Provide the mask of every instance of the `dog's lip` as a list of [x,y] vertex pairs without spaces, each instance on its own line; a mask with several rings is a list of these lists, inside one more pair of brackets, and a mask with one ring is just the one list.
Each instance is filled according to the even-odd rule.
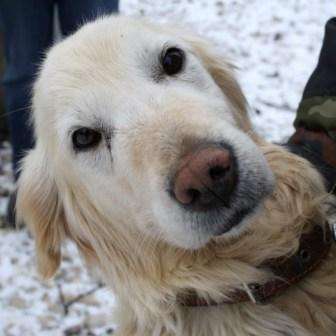
[[[238,229],[244,225],[247,218],[251,218],[257,213],[259,209],[261,209],[263,205],[263,201],[273,193],[274,188],[274,184],[267,185],[266,183],[263,193],[260,194],[258,199],[254,198],[253,201],[247,202],[250,204],[246,204],[240,208],[238,208],[227,218],[223,224],[218,226],[215,232],[214,237],[223,235],[223,234],[227,233],[231,230],[238,227]],[[241,196],[235,194],[235,199],[239,199]]]
[[249,215],[254,211],[254,207],[249,207],[247,208],[241,209],[234,213],[223,225],[218,228],[214,234],[214,236],[220,236],[228,232],[233,228],[241,224],[245,218]]

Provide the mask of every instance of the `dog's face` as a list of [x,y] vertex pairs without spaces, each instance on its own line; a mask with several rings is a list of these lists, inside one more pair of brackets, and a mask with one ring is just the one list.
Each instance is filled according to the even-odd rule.
[[71,233],[85,239],[85,232],[76,221],[74,207],[80,208],[83,201],[112,222],[115,229],[132,230],[182,248],[198,248],[217,235],[230,235],[239,232],[267,195],[271,193],[273,185],[272,174],[258,146],[250,136],[250,126],[245,110],[245,101],[227,63],[213,51],[211,46],[201,39],[170,28],[163,28],[140,21],[122,18],[107,18],[88,25],[52,49],[43,66],[34,91],[34,119],[37,141],[36,148],[31,151],[25,160],[19,190],[19,210],[27,222],[41,222],[44,237],[60,233],[56,227],[61,217]]

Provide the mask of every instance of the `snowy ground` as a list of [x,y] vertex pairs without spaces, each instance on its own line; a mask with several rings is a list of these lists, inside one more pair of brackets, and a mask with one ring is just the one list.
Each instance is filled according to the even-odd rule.
[[[153,20],[163,22],[170,21],[185,24],[214,41],[222,50],[224,54],[232,59],[240,68],[239,78],[251,106],[250,115],[258,131],[268,139],[274,141],[282,141],[292,132],[291,126],[304,84],[315,65],[320,47],[325,21],[336,13],[336,2],[329,0],[270,0],[266,1],[248,0],[171,0],[121,0],[121,12],[131,15],[147,16]],[[17,232],[0,229],[0,335],[107,335],[113,333],[111,311],[114,303],[113,296],[106,288],[97,288],[97,282],[90,277],[84,269],[73,245],[67,245],[61,269],[55,279],[47,283],[40,282],[35,271],[33,243],[25,230]],[[0,226],[5,209],[8,195],[13,188],[11,180],[9,159],[10,149],[4,144],[0,150]],[[75,297],[89,291],[94,291],[92,295],[84,295],[83,299],[77,301]],[[74,299],[75,303],[69,306],[68,313],[64,309],[65,303]]]

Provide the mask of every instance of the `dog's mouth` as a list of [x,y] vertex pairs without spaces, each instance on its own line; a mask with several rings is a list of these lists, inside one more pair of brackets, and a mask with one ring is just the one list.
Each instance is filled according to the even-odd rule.
[[242,225],[246,219],[251,217],[256,211],[255,210],[259,207],[257,206],[253,207],[242,209],[233,214],[233,216],[222,223],[222,225],[218,228],[214,234],[214,236],[220,236],[230,231],[234,228],[236,228]]
[[182,220],[177,217],[175,222],[169,222],[170,227],[173,223],[176,228],[172,235],[165,236],[168,242],[179,247],[190,249],[199,249],[206,245],[211,239],[220,238],[229,238],[241,234],[249,225],[262,208],[263,200],[268,194],[265,193],[259,200],[240,208],[238,203],[232,202],[232,204],[229,208],[216,209],[206,213],[191,213],[184,210],[182,214]]
[[258,198],[251,197],[245,198],[237,196],[234,196],[229,206],[225,206],[203,213],[185,213],[185,219],[190,222],[192,230],[198,232],[201,236],[216,237],[224,235],[229,235],[240,232],[258,211],[260,209],[264,199],[271,193],[271,189],[258,193]]
[[265,180],[261,180],[255,185],[249,186],[248,180],[247,182],[241,181],[242,185],[238,185],[231,198],[230,206],[221,208],[217,213],[209,213],[207,217],[204,218],[205,222],[210,220],[210,223],[206,224],[206,227],[213,227],[214,232],[213,236],[219,236],[233,231],[237,232],[247,224],[262,207],[263,202],[273,191],[273,185],[266,178]]

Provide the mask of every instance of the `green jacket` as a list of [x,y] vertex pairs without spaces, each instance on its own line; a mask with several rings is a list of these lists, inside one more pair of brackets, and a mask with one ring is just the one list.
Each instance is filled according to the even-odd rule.
[[[317,96],[312,98],[303,99],[299,106],[296,118],[294,124],[296,128],[303,127],[312,130],[322,130],[326,132],[335,142],[336,140],[336,96]],[[336,72],[335,75],[336,78]]]
[[302,101],[299,106],[294,124],[296,131],[288,142],[287,146],[295,153],[304,157],[314,164],[324,177],[328,189],[336,194],[336,93],[336,18],[332,18],[327,23],[325,29],[325,34],[317,66],[308,81],[303,93]]

